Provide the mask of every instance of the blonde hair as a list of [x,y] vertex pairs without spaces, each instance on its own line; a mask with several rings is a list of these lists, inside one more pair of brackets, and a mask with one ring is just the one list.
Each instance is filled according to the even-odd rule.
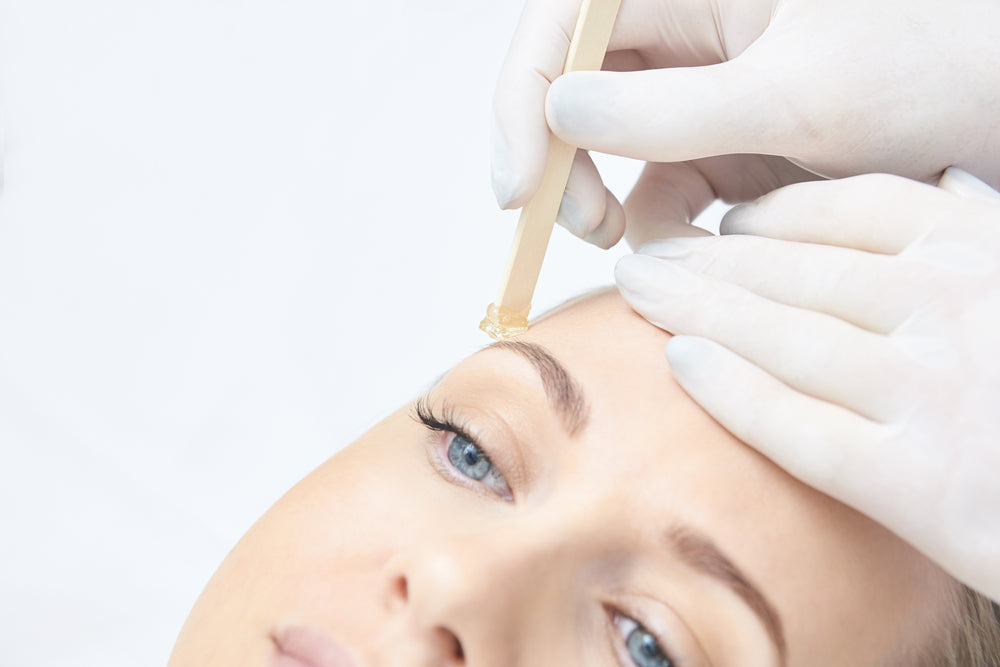
[[1000,605],[967,587],[959,586],[956,592],[950,620],[943,637],[933,645],[925,660],[919,663],[925,667],[1000,667]]

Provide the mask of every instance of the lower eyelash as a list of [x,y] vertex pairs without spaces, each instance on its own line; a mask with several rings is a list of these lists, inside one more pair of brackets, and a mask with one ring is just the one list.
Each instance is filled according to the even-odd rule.
[[[686,663],[679,658],[677,652],[663,638],[660,633],[653,632],[650,628],[649,624],[631,614],[626,613],[614,607],[606,607],[607,611],[611,617],[612,624],[615,628],[616,639],[628,654],[626,646],[628,635],[633,631],[640,628],[654,637],[661,651],[673,667],[684,667]],[[622,626],[622,622],[632,625],[627,635]],[[628,665],[635,665],[630,657]]]
[[[492,466],[492,475],[498,477],[504,488],[500,491],[493,489],[494,493],[498,493],[504,500],[509,501],[513,498],[506,480],[493,463],[491,458],[483,447],[479,445],[477,439],[469,435],[467,430],[460,425],[450,409],[447,405],[442,406],[440,415],[435,413],[426,397],[419,398],[414,407],[413,414],[414,419],[432,431],[442,433],[449,433],[461,438],[475,445]],[[478,492],[482,492],[482,486],[470,484],[469,478],[455,471],[451,465],[445,462],[445,458],[440,451],[430,451],[428,455],[432,466],[436,471],[447,479]]]

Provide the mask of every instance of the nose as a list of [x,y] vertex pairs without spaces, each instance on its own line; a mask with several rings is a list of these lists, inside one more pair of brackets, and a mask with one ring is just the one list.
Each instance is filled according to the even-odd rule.
[[[494,535],[436,540],[401,551],[388,562],[383,573],[383,593],[385,606],[392,619],[388,626],[391,637],[383,636],[382,650],[393,651],[393,664],[481,667],[513,664],[515,647],[522,643],[518,633],[528,633],[538,616],[553,612],[552,607],[567,596],[573,569],[559,553],[562,549],[550,539]],[[403,653],[411,657],[400,660]]]
[[446,667],[457,667],[465,665],[465,642],[471,641],[472,629],[461,618],[465,605],[473,595],[462,584],[466,574],[455,569],[458,564],[453,553],[446,549],[416,550],[399,554],[390,560],[383,576],[385,604],[392,617],[380,642],[380,650],[387,654],[380,664]]
[[394,618],[385,627],[376,648],[379,655],[375,663],[384,666],[397,665],[401,667],[465,667],[465,650],[456,625],[443,617],[428,616],[414,611],[411,596],[410,581],[405,573],[393,568],[387,576],[386,604]]

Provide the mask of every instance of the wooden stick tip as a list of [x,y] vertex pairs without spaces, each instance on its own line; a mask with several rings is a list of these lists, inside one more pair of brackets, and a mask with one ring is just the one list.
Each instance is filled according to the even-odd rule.
[[507,339],[523,333],[528,330],[528,322],[527,317],[530,306],[523,311],[514,311],[504,306],[497,306],[494,302],[488,306],[486,317],[481,321],[479,328],[485,332],[492,338],[499,341]]

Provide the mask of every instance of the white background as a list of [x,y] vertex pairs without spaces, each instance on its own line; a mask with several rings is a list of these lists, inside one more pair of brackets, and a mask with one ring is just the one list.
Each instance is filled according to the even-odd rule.
[[[522,0],[91,0],[0,0],[0,125],[4,181],[0,194],[0,666],[113,666],[162,665],[191,604],[221,559],[253,521],[293,483],[487,339],[475,328],[496,291],[517,215],[498,211],[489,186],[489,120],[493,85]],[[535,313],[589,288],[611,283],[614,260],[628,250],[597,251],[557,228],[536,294]],[[634,162],[599,160],[613,189],[623,196],[637,173]]]

